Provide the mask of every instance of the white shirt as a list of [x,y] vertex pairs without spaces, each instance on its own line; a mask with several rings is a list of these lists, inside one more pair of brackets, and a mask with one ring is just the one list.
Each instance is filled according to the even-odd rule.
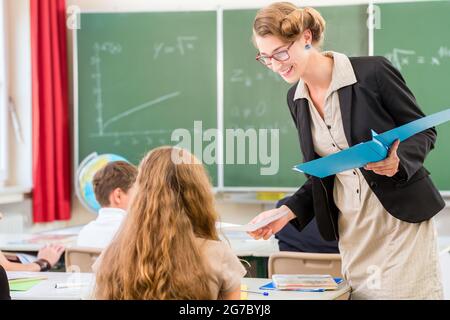
[[78,236],[77,242],[77,246],[84,247],[104,248],[108,246],[111,241],[120,227],[123,220],[127,212],[118,208],[100,208],[97,219],[89,223],[83,227]]

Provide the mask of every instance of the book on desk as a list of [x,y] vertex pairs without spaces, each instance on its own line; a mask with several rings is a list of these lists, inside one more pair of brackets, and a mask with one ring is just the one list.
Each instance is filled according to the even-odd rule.
[[272,282],[260,287],[261,290],[280,290],[314,292],[322,292],[328,290],[337,290],[340,284],[344,280],[341,278],[334,278],[330,275],[317,275],[295,274],[273,274],[272,277]]

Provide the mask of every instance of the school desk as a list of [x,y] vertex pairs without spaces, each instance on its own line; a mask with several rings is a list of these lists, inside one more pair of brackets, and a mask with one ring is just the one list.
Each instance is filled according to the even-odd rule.
[[[241,258],[250,264],[247,268],[249,276],[258,277],[267,277],[267,265],[268,257],[274,252],[279,251],[277,238],[272,237],[267,240],[255,240],[245,233],[239,232],[228,232],[220,236],[222,240],[229,243],[234,253]],[[74,227],[59,229],[40,233],[30,234],[0,234],[0,250],[7,252],[18,252],[35,253],[47,243],[58,243],[66,246],[71,246],[76,245],[76,239],[79,232],[83,226]]]
[[[47,278],[47,279],[41,281],[37,284],[27,291],[13,291],[10,293],[12,300],[74,300],[89,299],[91,294],[94,283],[94,278],[92,273],[76,273],[54,272],[7,272],[8,278],[15,277],[38,277],[43,276]],[[65,288],[55,288],[56,284],[68,286]]]
[[[11,298],[14,300],[71,300],[92,299],[92,289],[94,285],[94,276],[90,273],[71,273],[49,272],[8,272],[8,277],[21,275],[33,277],[40,276],[46,276],[47,278],[25,292],[11,292]],[[247,293],[247,300],[320,300],[347,299],[351,288],[344,282],[339,285],[338,290],[321,292],[306,292],[270,291],[268,297],[261,294],[251,293]],[[258,288],[271,281],[270,279],[252,278],[243,278],[242,284],[246,286],[249,291],[257,291],[264,292]],[[61,285],[67,284],[68,288],[55,288],[56,284]]]

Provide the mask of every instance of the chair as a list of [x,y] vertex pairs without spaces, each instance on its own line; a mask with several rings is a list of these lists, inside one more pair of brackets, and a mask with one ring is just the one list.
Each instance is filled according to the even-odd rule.
[[69,247],[65,249],[65,259],[66,271],[87,272],[93,272],[92,267],[98,257],[101,253],[102,249],[98,248],[78,247]]
[[268,265],[268,274],[270,279],[273,274],[329,274],[334,277],[342,277],[341,268],[341,259],[340,254],[307,253],[303,252],[289,252],[284,251],[280,252],[277,252],[270,255]]

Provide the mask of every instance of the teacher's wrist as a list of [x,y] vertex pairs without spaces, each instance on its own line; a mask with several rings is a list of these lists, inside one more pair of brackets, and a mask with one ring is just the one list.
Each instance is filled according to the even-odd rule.
[[286,210],[288,211],[287,220],[289,221],[295,218],[296,218],[296,216],[290,208],[285,205],[283,205],[279,208],[284,211]]

